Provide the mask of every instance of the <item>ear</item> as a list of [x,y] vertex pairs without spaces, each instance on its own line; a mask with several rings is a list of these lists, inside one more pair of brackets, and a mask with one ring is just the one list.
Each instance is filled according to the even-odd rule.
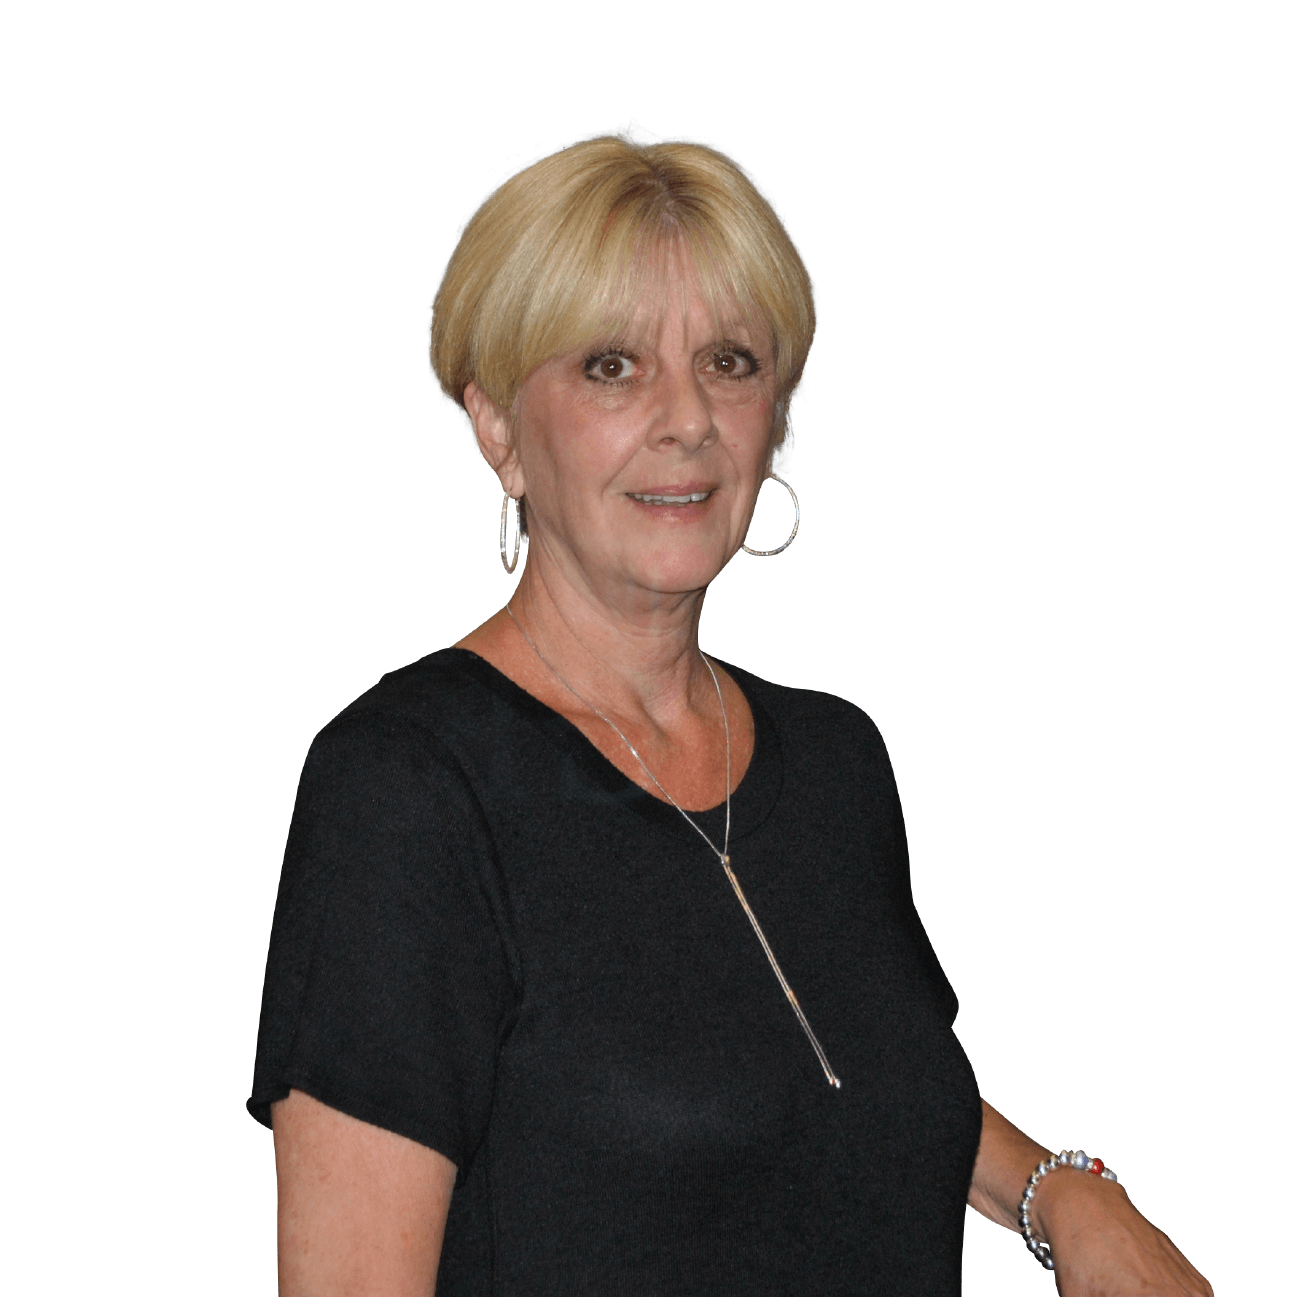
[[511,434],[511,421],[507,412],[473,382],[469,382],[464,390],[463,401],[472,423],[479,449],[487,462],[496,473],[506,493],[517,500],[525,495],[525,484],[520,462]]

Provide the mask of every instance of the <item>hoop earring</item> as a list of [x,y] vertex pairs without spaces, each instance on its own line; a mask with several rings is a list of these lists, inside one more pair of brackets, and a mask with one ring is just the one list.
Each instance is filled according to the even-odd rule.
[[745,543],[740,547],[747,553],[756,556],[772,556],[780,553],[787,549],[794,540],[798,531],[800,519],[799,503],[795,492],[788,482],[772,472],[769,477],[786,489],[790,496],[795,510],[795,521],[790,534],[785,542],[779,547],[766,551],[751,549]]
[[512,498],[505,492],[501,509],[500,536],[500,558],[506,573],[511,574],[515,571],[519,557],[521,538],[521,509],[520,502],[516,502],[518,515],[513,547],[511,562],[508,557],[507,548],[508,505]]

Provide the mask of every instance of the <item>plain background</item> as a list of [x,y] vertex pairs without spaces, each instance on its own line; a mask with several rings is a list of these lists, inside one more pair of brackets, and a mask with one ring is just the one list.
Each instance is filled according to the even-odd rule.
[[[704,141],[734,155],[775,204],[813,274],[821,322],[781,468],[801,495],[801,537],[778,559],[738,557],[712,590],[702,628],[706,647],[776,681],[834,691],[863,705],[886,734],[905,800],[919,907],[964,1006],[958,1025],[986,1096],[1044,1143],[1099,1153],[1225,1295],[1285,1287],[1288,1105],[1291,632],[1292,30],[1289,6],[1273,3],[958,3],[538,6],[288,2],[63,4],[53,0],[7,18],[0,81],[4,121],[4,691],[5,1281],[8,1292],[273,1293],[272,1139],[243,1112],[279,860],[301,761],[313,733],[383,672],[451,642],[500,606],[511,588],[496,555],[499,489],[425,364],[430,301],[460,228],[496,184],[554,148],[603,131]],[[969,1218],[967,1293],[1011,1297],[1050,1289],[1017,1237]],[[781,540],[787,509],[775,486],[757,511],[753,543]]]

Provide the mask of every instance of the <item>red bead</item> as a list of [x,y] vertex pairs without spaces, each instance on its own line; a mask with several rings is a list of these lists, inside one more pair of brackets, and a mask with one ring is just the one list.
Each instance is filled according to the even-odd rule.
[[1103,1162],[1098,1158],[1094,1158],[1087,1169],[1092,1173],[1100,1176],[1105,1168]]

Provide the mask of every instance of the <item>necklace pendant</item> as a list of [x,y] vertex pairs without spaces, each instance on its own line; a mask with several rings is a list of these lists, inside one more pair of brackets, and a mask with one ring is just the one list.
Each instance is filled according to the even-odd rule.
[[729,854],[717,852],[724,871],[777,980],[804,1033],[812,1048],[828,1083],[835,1089],[841,1089],[841,1081],[834,1071],[795,994],[780,966],[758,920],[743,891],[732,867]]
[[665,798],[703,839],[719,859],[728,880],[807,1039],[811,1045],[829,1084],[838,1090],[841,1084],[782,971],[757,919],[744,894],[732,867],[728,850],[731,821],[731,737],[722,688],[709,658],[701,655],[715,688],[724,725],[726,766],[725,822],[724,850],[720,850],[694,820],[661,784],[631,742],[614,722],[590,703],[557,672],[513,613],[510,605],[506,605],[505,610],[531,649],[564,688],[610,727],[620,738],[648,777]]

